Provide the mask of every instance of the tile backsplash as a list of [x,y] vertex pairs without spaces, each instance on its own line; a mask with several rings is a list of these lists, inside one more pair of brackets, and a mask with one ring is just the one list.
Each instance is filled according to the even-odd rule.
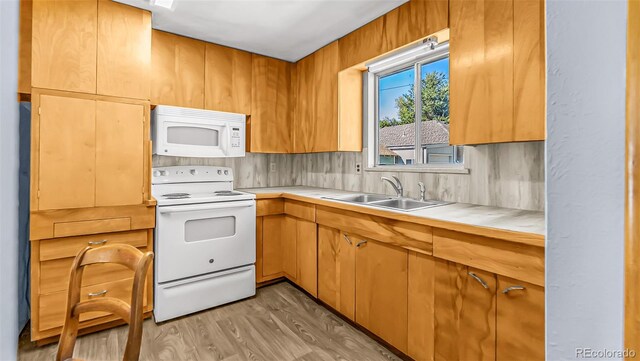
[[[279,154],[255,154],[249,153],[243,158],[218,159],[154,156],[153,166],[188,165],[209,165],[226,166],[234,168],[235,188],[286,186],[296,185],[330,188],[354,191],[394,194],[390,186],[381,182],[380,176],[397,175],[401,180],[405,189],[405,195],[411,197],[419,197],[418,181],[425,182],[428,198],[433,199],[530,210],[544,210],[544,142],[527,142],[469,146],[464,149],[465,164],[470,170],[470,174],[454,174],[366,171],[356,172],[356,163],[365,164],[364,154],[360,152],[341,152],[285,155]],[[275,170],[271,172],[271,164],[275,164]]]

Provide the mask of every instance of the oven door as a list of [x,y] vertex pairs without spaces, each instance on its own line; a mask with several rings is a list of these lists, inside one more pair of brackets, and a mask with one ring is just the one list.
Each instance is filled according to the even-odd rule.
[[181,120],[172,121],[170,116],[163,116],[163,119],[158,126],[156,138],[158,141],[156,153],[160,155],[177,156],[206,157],[225,157],[229,156],[231,144],[230,145],[231,132],[230,125],[224,121],[214,122],[207,124],[196,122],[189,122]]
[[256,252],[255,243],[255,231],[256,212],[254,200],[245,200],[202,204],[163,206],[158,207],[155,244],[156,256],[155,268],[156,282],[161,283],[233,268],[255,263]]

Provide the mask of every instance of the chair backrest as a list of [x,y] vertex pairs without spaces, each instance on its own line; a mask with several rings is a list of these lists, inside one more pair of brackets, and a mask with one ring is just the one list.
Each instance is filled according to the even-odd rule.
[[[77,338],[80,314],[85,312],[104,311],[117,315],[129,324],[129,332],[123,360],[128,361],[138,360],[142,335],[143,307],[145,282],[148,269],[153,257],[153,252],[144,253],[132,246],[124,244],[115,244],[95,248],[87,247],[79,252],[71,266],[65,321],[60,339],[56,360],[60,361],[72,358],[74,348]],[[115,263],[125,266],[134,271],[131,303],[129,304],[117,298],[109,297],[94,298],[82,301],[80,295],[83,271],[85,266],[103,263]]]

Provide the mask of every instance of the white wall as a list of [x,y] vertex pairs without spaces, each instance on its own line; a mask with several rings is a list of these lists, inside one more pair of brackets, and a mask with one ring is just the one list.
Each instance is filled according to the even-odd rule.
[[18,140],[19,108],[16,97],[17,81],[18,35],[19,4],[17,0],[0,0],[0,157],[0,279],[0,360],[16,360],[18,333],[18,273],[17,267],[18,253]]
[[547,101],[548,107],[546,161],[547,211],[546,294],[547,360],[567,360],[576,358],[576,348],[620,350],[623,344],[623,307],[624,183],[626,10],[627,2],[623,0],[607,1],[574,1],[552,0],[547,2]]

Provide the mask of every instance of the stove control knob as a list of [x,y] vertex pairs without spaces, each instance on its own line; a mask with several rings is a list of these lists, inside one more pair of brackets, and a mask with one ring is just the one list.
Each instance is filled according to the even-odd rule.
[[196,169],[191,169],[190,172],[191,175],[197,175],[197,173],[198,173]]
[[158,177],[161,176],[161,172],[157,170],[155,170],[154,172],[153,170],[153,175],[154,177]]
[[221,170],[217,170],[217,174],[220,175],[222,174],[222,171]]
[[224,170],[224,174],[227,175],[229,174],[228,170]]

